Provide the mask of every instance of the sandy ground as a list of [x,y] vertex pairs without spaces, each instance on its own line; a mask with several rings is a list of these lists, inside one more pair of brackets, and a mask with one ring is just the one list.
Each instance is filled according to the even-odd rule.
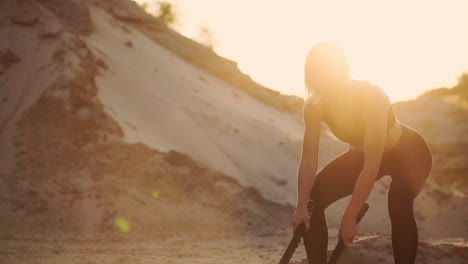
[[[64,244],[60,241],[10,241],[1,243],[0,254],[5,262],[1,263],[48,263],[52,264],[67,263],[155,263],[256,263],[276,263],[279,258],[279,253],[282,248],[277,244],[278,239],[272,240],[271,237],[248,239],[243,238],[227,239],[217,238],[204,241],[190,237],[176,237],[167,240],[149,241],[120,241],[103,243],[95,240],[71,240]],[[294,260],[299,261],[305,253],[298,250]]]
[[[285,233],[280,234],[251,238],[242,237],[201,239],[193,236],[185,236],[162,240],[135,240],[113,241],[69,239],[65,241],[61,240],[10,240],[1,242],[0,257],[3,263],[35,263],[39,264],[80,263],[122,263],[146,264],[153,263],[166,263],[195,264],[218,263],[231,264],[240,263],[244,264],[278,263],[285,248],[282,244],[287,244],[289,237]],[[356,239],[353,245],[344,250],[338,262],[343,264],[376,263],[389,264],[394,263],[391,251],[391,242],[389,237],[365,236]],[[421,264],[442,263],[459,264],[466,263],[468,256],[468,246],[466,240],[441,240],[428,242],[420,242],[416,261]],[[291,264],[307,264],[305,251],[301,243],[291,260]],[[330,248],[329,257],[332,252]]]

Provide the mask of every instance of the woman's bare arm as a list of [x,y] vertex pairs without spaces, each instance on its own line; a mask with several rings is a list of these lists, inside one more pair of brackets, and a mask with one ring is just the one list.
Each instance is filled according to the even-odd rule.
[[381,160],[383,155],[386,140],[387,126],[387,107],[388,107],[385,95],[381,92],[377,90],[372,90],[372,92],[368,94],[364,104],[366,109],[366,125],[364,139],[364,163],[363,168],[358,177],[355,184],[352,196],[345,213],[354,219],[362,206],[367,199],[371,192],[380,167]]
[[298,183],[297,206],[299,208],[307,208],[307,201],[309,197],[310,191],[315,181],[318,164],[319,141],[321,129],[321,112],[320,105],[316,104],[309,100],[305,100],[303,112],[304,128],[304,134],[302,146],[302,151],[299,168],[298,169]]

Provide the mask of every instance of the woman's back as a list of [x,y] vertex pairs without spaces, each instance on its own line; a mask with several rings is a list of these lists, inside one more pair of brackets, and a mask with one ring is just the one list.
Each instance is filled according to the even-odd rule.
[[[369,101],[365,101],[373,99],[368,97],[369,89],[380,89],[380,88],[366,81],[356,80],[350,80],[351,86],[346,88],[351,89],[349,94],[351,102],[350,107],[353,109],[337,109],[340,105],[331,105],[327,102],[321,102],[322,110],[322,121],[326,123],[332,132],[337,138],[354,146],[362,146],[364,138],[366,113],[365,113],[364,108]],[[388,107],[387,114],[387,133],[391,128],[396,121],[396,117],[392,106],[387,97],[387,103]],[[351,111],[348,113],[332,112],[337,111]],[[338,119],[343,117],[346,119]]]

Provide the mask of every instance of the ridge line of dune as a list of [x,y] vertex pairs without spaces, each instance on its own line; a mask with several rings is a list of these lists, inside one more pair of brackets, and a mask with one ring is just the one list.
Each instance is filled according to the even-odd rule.
[[211,74],[221,79],[246,92],[258,100],[277,109],[299,115],[302,113],[303,98],[293,95],[282,94],[278,91],[270,89],[253,81],[250,76],[240,71],[236,63],[217,54],[211,49],[185,36],[170,28],[161,20],[147,13],[139,6],[134,2],[123,0],[117,0],[95,1],[90,0],[96,5],[101,7],[118,19],[138,30],[151,39],[185,60],[197,66]]

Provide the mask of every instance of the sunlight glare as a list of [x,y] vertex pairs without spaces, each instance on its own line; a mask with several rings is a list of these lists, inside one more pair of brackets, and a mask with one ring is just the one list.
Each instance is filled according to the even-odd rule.
[[130,225],[129,221],[121,217],[117,217],[115,220],[115,224],[119,231],[120,231],[124,233],[128,233],[130,230]]
[[389,1],[362,0],[350,1],[329,0],[325,1],[295,0],[290,1],[248,0],[229,1],[211,0],[171,0],[180,9],[181,33],[196,39],[200,27],[206,25],[213,33],[219,44],[214,48],[218,54],[238,62],[239,68],[255,80],[270,88],[289,94],[303,96],[305,92],[303,70],[306,55],[312,46],[320,42],[330,40],[336,41],[346,50],[351,66],[350,78],[367,80],[383,88],[388,94],[392,101],[409,99],[429,89],[455,85],[460,74],[468,69],[468,35],[462,32],[468,32],[468,0],[427,1],[418,0],[410,1],[399,0]]

